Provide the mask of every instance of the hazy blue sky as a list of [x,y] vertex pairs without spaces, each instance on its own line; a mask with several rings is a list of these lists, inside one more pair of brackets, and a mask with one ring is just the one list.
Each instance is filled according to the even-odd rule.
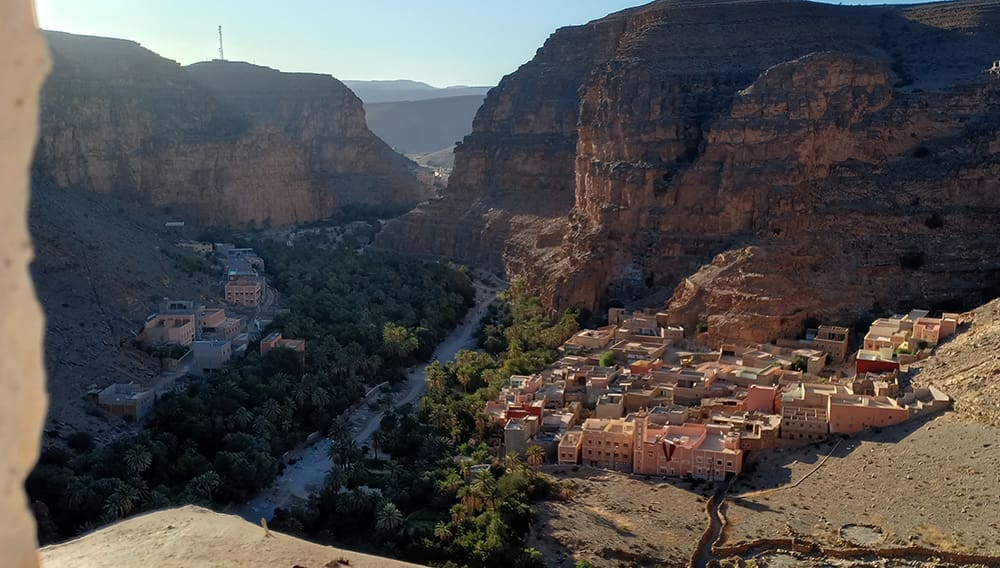
[[[416,79],[436,85],[492,85],[530,59],[541,44],[558,27],[584,23],[621,9],[645,3],[639,0],[197,0],[35,0],[41,28],[134,40],[163,56],[185,64],[217,57],[217,25],[223,25],[226,59],[249,61],[283,70],[328,73],[342,79]],[[859,1],[846,3],[887,3]]]

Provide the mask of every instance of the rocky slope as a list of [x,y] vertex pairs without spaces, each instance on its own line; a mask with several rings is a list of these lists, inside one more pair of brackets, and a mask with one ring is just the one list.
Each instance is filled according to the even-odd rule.
[[36,182],[89,191],[121,194],[135,201],[172,209],[179,217],[207,224],[238,226],[282,225],[328,217],[338,203],[417,203],[423,192],[411,171],[412,163],[395,153],[366,128],[361,101],[344,85],[330,76],[280,72],[242,62],[213,61],[182,67],[129,41],[50,32],[46,34],[55,65],[43,91],[40,135],[33,174]]
[[160,372],[155,360],[132,348],[132,340],[148,314],[157,310],[158,302],[165,297],[195,300],[206,305],[222,305],[219,275],[205,264],[202,270],[192,270],[198,261],[196,256],[174,248],[175,239],[196,236],[193,232],[180,233],[165,229],[164,222],[172,217],[107,195],[35,186],[32,192],[29,223],[35,254],[31,268],[38,298],[46,314],[45,357],[49,403],[46,430],[51,434],[68,435],[77,430],[89,431],[102,440],[112,439],[129,428],[128,424],[92,409],[94,405],[83,400],[89,386],[134,380],[147,383]]
[[219,514],[197,506],[186,506],[133,517],[65,543],[42,548],[39,553],[42,566],[49,568],[86,566],[94,568],[132,566],[146,566],[187,568],[193,566],[210,566],[218,568],[240,568],[248,566],[263,566],[313,568],[366,567],[413,567],[417,565],[315,544],[276,532],[265,533],[264,529],[235,516]]
[[914,382],[919,385],[935,385],[949,394],[954,400],[954,407],[959,415],[1000,429],[1000,336],[1000,300],[994,300],[962,316],[960,323],[967,327],[952,339],[937,349],[934,356],[917,364]]
[[807,316],[845,324],[870,313],[911,305],[946,306],[973,305],[1000,293],[1000,160],[1000,86],[988,72],[1000,34],[1000,3],[993,0],[906,6],[855,7],[777,0],[717,2],[663,0],[554,33],[536,55],[489,94],[474,123],[474,131],[455,151],[456,164],[447,193],[386,227],[378,246],[482,264],[527,278],[550,305],[596,308],[607,300],[668,302],[673,319],[688,325],[707,321],[710,336],[736,336],[759,341],[798,331]]

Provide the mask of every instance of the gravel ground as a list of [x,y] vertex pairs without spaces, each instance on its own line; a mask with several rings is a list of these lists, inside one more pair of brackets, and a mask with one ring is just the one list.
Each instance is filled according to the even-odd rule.
[[906,424],[844,440],[822,467],[796,487],[763,494],[739,496],[800,479],[833,448],[831,443],[794,450],[762,452],[749,458],[751,472],[735,484],[728,500],[725,545],[761,538],[797,535],[826,546],[848,546],[843,537],[864,538],[856,524],[874,528],[887,546],[923,545],[939,550],[1000,556],[1000,429],[965,420],[954,412],[923,422]]
[[541,551],[548,567],[573,567],[578,560],[584,560],[596,567],[625,566],[683,566],[687,564],[705,525],[704,509],[706,497],[714,487],[708,484],[698,484],[698,490],[683,482],[665,482],[661,479],[645,480],[627,475],[584,467],[575,472],[562,466],[546,466],[541,469],[551,474],[555,482],[571,484],[574,495],[569,501],[555,500],[545,501],[537,506],[538,515],[529,535],[527,544]]

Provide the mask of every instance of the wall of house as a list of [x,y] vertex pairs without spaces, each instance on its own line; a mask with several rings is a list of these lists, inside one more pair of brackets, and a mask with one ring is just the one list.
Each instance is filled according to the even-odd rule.
[[29,172],[38,125],[38,93],[50,65],[48,52],[35,21],[34,6],[32,0],[9,0],[0,3],[0,133],[0,255],[3,259],[0,269],[0,332],[10,340],[4,357],[0,358],[0,453],[0,530],[0,546],[4,565],[13,568],[35,568],[38,564],[35,526],[23,490],[24,480],[37,460],[47,401],[42,353],[43,320],[28,269],[33,253],[26,220],[29,191]]

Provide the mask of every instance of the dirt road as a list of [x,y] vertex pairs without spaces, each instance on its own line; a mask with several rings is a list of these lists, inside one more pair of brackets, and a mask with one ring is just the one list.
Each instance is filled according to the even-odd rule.
[[[278,478],[252,500],[237,508],[235,512],[246,520],[257,523],[262,518],[271,519],[276,508],[289,506],[297,500],[306,500],[311,493],[320,489],[332,464],[328,454],[332,441],[324,437],[304,450],[296,462],[288,466]],[[439,344],[431,360],[450,361],[462,349],[474,346],[476,332],[489,304],[495,299],[498,292],[497,288],[477,284],[476,303],[469,311],[464,322]],[[378,428],[384,413],[364,405],[349,417],[355,443],[360,447],[368,443],[374,433]],[[393,405],[399,407],[418,400],[426,388],[426,364],[421,364],[408,371],[406,385],[393,394]]]

